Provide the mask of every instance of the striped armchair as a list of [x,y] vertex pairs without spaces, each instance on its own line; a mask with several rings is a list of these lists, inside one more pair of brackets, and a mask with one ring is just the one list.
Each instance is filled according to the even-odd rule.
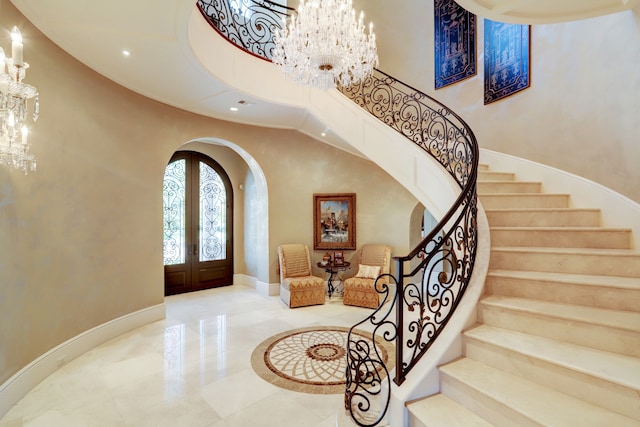
[[[351,305],[369,308],[376,308],[380,305],[379,295],[375,288],[375,282],[379,275],[385,274],[389,274],[390,270],[391,250],[391,246],[380,244],[367,244],[362,247],[359,258],[358,270],[355,276],[344,280],[344,296],[343,303],[347,305]],[[383,283],[388,284],[388,276],[383,276],[378,283]]]
[[280,298],[291,308],[321,304],[325,304],[325,283],[324,279],[312,275],[310,256],[309,251],[307,246],[303,244],[287,244],[278,246],[278,252],[280,271]]

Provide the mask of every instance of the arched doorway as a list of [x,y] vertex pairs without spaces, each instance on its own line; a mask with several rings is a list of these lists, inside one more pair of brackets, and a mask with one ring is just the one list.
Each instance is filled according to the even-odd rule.
[[200,290],[232,284],[233,276],[233,191],[228,175],[218,163],[204,154],[190,151],[178,151],[172,157],[165,170],[163,185],[163,246],[165,285],[165,295],[169,295]]

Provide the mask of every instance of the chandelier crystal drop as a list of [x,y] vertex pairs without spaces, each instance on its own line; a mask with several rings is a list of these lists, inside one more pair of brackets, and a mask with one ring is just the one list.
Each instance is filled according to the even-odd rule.
[[36,167],[35,156],[30,153],[30,145],[28,141],[28,133],[27,122],[29,114],[29,101],[34,98],[32,116],[33,122],[37,120],[39,112],[38,92],[36,88],[23,82],[30,64],[23,61],[23,47],[21,34],[17,27],[13,27],[11,34],[11,57],[6,57],[4,50],[0,47],[0,164],[22,170],[26,173],[35,171]]
[[282,28],[275,31],[274,39],[275,45],[272,61],[279,66],[287,78],[298,83],[326,90],[334,87],[338,84],[347,87],[370,76],[378,63],[375,35],[371,23],[367,35],[365,31],[364,16],[361,11],[358,20],[352,6],[352,0],[301,0],[296,14],[292,16],[288,23],[284,20]]

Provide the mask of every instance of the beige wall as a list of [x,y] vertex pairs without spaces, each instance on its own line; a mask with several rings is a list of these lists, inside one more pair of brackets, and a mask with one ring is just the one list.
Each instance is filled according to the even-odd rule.
[[[98,75],[70,57],[43,36],[18,13],[7,0],[0,0],[0,22],[5,30],[18,24],[25,40],[25,59],[31,66],[26,80],[40,90],[41,116],[29,135],[38,161],[38,172],[24,176],[22,172],[0,167],[0,384],[43,353],[84,331],[124,315],[163,302],[162,229],[162,181],[164,169],[173,152],[189,141],[206,137],[234,143],[245,150],[261,168],[267,181],[269,229],[267,251],[255,247],[252,238],[263,225],[260,206],[256,206],[256,178],[242,159],[229,149],[197,143],[187,146],[212,155],[230,174],[234,189],[236,243],[234,272],[251,275],[264,282],[277,282],[276,245],[296,240],[312,245],[312,193],[317,192],[356,192],[357,196],[358,245],[374,241],[388,241],[400,255],[408,249],[409,216],[417,200],[371,162],[339,152],[294,131],[259,128],[224,122],[184,112],[141,97]],[[260,262],[269,267],[261,271]]]
[[367,10],[366,19],[374,22],[380,57],[380,69],[412,86],[437,98],[458,113],[471,125],[481,147],[528,159],[573,173],[604,185],[640,203],[640,121],[637,116],[640,109],[640,4],[631,11],[576,22],[533,26],[531,34],[531,87],[522,92],[487,106],[483,105],[484,19],[478,19],[477,47],[478,51],[478,76],[439,90],[434,91],[433,52],[433,3],[417,0],[399,3],[382,0],[355,0],[354,7]]
[[[38,173],[27,175],[0,167],[0,384],[45,351],[92,327],[163,301],[161,186],[164,168],[172,153],[185,142],[205,136],[233,142],[247,150],[264,171],[269,192],[268,253],[253,252],[250,243],[263,224],[253,196],[257,191],[255,177],[233,160],[234,176],[245,183],[245,195],[236,194],[236,206],[244,207],[242,256],[237,256],[236,271],[274,283],[277,278],[275,247],[294,240],[312,244],[312,193],[317,192],[357,192],[358,245],[374,241],[389,241],[398,255],[407,249],[410,213],[417,202],[384,173],[366,160],[346,156],[295,132],[236,125],[194,115],[145,99],[99,76],[65,54],[30,25],[7,0],[0,0],[0,21],[5,31],[18,24],[25,38],[25,58],[31,65],[27,81],[40,89],[42,113],[30,136],[38,162]],[[477,77],[434,93],[471,123],[482,146],[555,166],[597,181],[639,201],[640,123],[636,118],[640,107],[640,12],[636,11],[575,23],[533,27],[532,40],[532,88],[492,105],[482,106],[482,20],[477,33],[481,67]],[[376,27],[381,45],[381,69],[427,92],[433,92],[432,18],[431,3],[416,1],[401,5],[381,0],[367,0],[376,3],[384,20],[377,20]],[[268,268],[263,272],[258,262],[266,257]]]

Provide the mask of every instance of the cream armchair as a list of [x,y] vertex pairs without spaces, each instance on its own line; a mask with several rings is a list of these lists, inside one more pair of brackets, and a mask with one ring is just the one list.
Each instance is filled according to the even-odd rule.
[[324,279],[312,275],[310,256],[309,251],[307,246],[303,244],[287,244],[278,246],[278,252],[280,272],[280,298],[291,308],[321,304],[325,304],[325,283]]
[[[380,244],[367,244],[362,247],[359,257],[358,266],[358,270],[355,276],[344,280],[344,304],[370,308],[377,308],[380,303],[379,299],[380,295],[375,289],[375,282],[377,277],[383,274],[389,274],[390,269],[391,251],[391,246]],[[379,283],[388,284],[388,275],[381,278]]]

